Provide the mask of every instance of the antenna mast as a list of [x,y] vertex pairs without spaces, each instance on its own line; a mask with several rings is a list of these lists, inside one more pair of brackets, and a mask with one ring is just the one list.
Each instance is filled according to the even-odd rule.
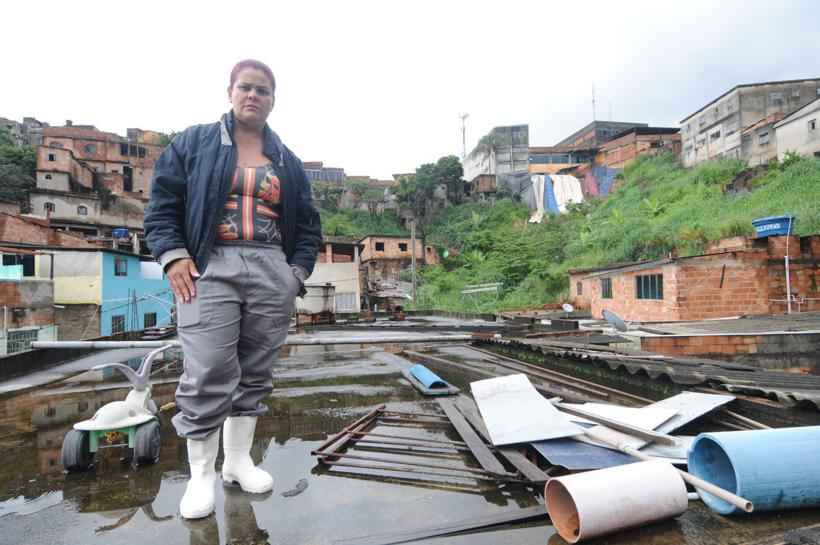
[[466,124],[465,122],[469,115],[468,113],[463,113],[459,115],[462,123],[462,160],[466,159]]

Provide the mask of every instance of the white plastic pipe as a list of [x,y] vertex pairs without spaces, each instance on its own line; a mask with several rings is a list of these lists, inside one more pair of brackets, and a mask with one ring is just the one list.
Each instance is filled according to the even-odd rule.
[[546,505],[552,523],[561,537],[568,542],[572,543],[680,515],[687,509],[689,500],[685,484],[680,475],[670,464],[658,461],[648,461],[560,477],[548,481],[545,490]]

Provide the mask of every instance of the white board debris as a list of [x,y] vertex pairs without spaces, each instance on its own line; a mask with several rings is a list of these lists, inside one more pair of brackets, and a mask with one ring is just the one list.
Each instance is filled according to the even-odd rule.
[[571,422],[567,416],[559,411],[533,387],[528,378],[522,374],[506,376],[472,382],[470,386],[475,400],[493,443],[496,446],[566,437],[583,434],[583,428]]

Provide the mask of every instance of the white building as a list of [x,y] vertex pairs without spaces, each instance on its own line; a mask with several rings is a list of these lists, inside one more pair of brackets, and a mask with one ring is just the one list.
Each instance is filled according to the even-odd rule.
[[792,151],[804,155],[813,155],[820,158],[820,127],[818,127],[820,119],[820,97],[787,116],[775,125],[777,145],[777,154],[779,159],[783,160],[787,152]]

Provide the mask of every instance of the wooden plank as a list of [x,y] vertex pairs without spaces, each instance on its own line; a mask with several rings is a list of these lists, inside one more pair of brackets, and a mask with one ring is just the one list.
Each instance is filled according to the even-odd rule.
[[456,410],[452,400],[446,399],[437,399],[438,404],[442,408],[454,427],[462,438],[467,444],[469,449],[478,461],[482,468],[489,472],[500,475],[507,475],[507,472],[501,463],[495,457],[486,445],[467,422],[460,412]]
[[[523,454],[514,447],[498,447],[497,452],[521,472],[528,480],[537,483],[543,483],[549,480],[549,476]],[[456,408],[475,429],[485,442],[490,443],[489,434],[480,417],[477,407],[473,401],[463,397],[456,400]]]
[[531,507],[487,515],[468,518],[446,524],[442,524],[425,528],[390,534],[373,535],[349,539],[335,540],[333,545],[394,545],[416,541],[424,539],[449,535],[465,531],[476,530],[498,525],[521,522],[536,518],[544,518],[548,516],[544,504]]

